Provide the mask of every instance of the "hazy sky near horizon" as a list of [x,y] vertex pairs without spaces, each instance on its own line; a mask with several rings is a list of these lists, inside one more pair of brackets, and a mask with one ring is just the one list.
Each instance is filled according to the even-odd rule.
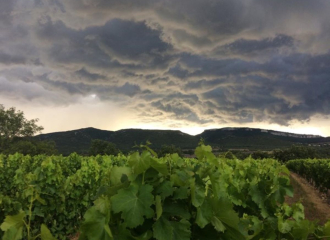
[[61,131],[86,127],[114,130],[125,128],[145,128],[178,129],[193,134],[208,128],[233,127],[254,127],[330,136],[330,0],[120,0],[0,0],[0,103],[7,108],[13,106],[23,111],[27,118],[39,118],[45,132]]

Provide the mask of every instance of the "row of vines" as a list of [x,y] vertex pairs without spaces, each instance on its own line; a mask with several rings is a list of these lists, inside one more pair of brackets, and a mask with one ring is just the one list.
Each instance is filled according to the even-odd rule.
[[146,146],[146,150],[129,155],[86,157],[73,154],[68,157],[56,156],[25,156],[18,154],[6,156],[0,154],[0,219],[1,227],[0,236],[4,239],[66,239],[73,234],[79,233],[82,240],[100,239],[109,240],[142,240],[155,239],[159,240],[220,239],[237,240],[254,239],[319,239],[330,238],[330,222],[323,227],[304,219],[303,206],[299,203],[289,206],[283,202],[286,195],[292,196],[293,192],[289,180],[289,172],[287,168],[276,161],[271,159],[259,160],[247,159],[243,161],[218,158],[212,154],[211,147],[200,145],[195,152],[197,159],[181,158],[175,153],[159,159],[155,153]]
[[318,188],[320,191],[328,194],[328,192],[330,189],[330,159],[300,159],[296,160],[291,160],[286,163],[286,166],[292,171],[298,174],[303,177],[311,184]]

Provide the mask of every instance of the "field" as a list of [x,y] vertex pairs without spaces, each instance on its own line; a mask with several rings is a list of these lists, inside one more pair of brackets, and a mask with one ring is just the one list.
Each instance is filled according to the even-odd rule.
[[255,160],[251,158],[243,160],[219,158],[214,155],[210,146],[200,145],[195,150],[196,159],[180,158],[176,153],[159,159],[147,145],[141,153],[136,152],[129,155],[86,157],[73,154],[67,157],[57,156],[25,156],[18,154],[6,156],[0,154],[0,219],[3,239],[66,239],[79,233],[79,239],[155,239],[160,240],[221,239],[323,239],[330,236],[330,222],[326,223],[322,226],[315,222],[305,219],[303,205],[299,203],[286,204],[285,199],[294,194],[290,184],[289,169],[274,159]]

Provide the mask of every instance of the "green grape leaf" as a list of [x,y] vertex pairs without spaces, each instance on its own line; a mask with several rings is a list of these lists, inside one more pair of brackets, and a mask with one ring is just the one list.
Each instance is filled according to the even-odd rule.
[[208,158],[215,158],[215,157],[212,152],[212,147],[210,146],[201,145],[199,146],[195,149],[195,154],[198,160],[202,160],[205,158],[203,157]]
[[[84,216],[84,221],[82,224],[80,228],[81,234],[79,239],[94,240],[112,240],[113,238],[111,231],[108,224],[109,220],[105,214],[101,213],[97,208],[101,206],[94,206],[87,210],[87,211]],[[110,213],[110,208],[108,210]]]
[[258,182],[256,180],[252,180],[254,181],[251,181],[250,186],[249,193],[253,201],[258,205],[261,210],[261,216],[265,218],[269,216],[269,214],[265,206],[265,201],[263,200],[267,197],[266,196],[263,192],[259,190],[258,186]]
[[173,197],[173,199],[187,199],[188,197],[189,189],[188,191],[188,186],[182,186],[184,187],[179,187],[175,189]]
[[208,204],[204,204],[202,210],[201,208],[197,208],[196,224],[202,228],[203,228],[209,223],[212,218],[213,214],[212,206]]
[[174,172],[170,177],[171,182],[176,186],[185,186],[190,183],[188,182],[194,174],[193,172],[186,170],[180,170],[176,169]]
[[175,164],[179,167],[182,167],[184,164],[184,160],[176,153],[172,154],[171,153],[170,157]]
[[130,230],[127,228],[126,224],[117,223],[117,227],[113,232],[113,239],[118,240],[135,240],[138,238],[133,237]]
[[46,201],[45,200],[41,198],[39,194],[36,195],[36,200],[42,204],[42,205],[46,205]]
[[186,204],[183,202],[177,202],[169,201],[165,201],[163,205],[163,215],[170,216],[175,216],[180,217],[186,219],[190,219],[191,217],[187,204]]
[[282,208],[284,211],[285,216],[290,217],[292,216],[293,211],[292,206],[291,208],[288,204],[284,203],[282,206]]
[[205,226],[210,221],[214,227],[219,231],[224,231],[225,227],[229,226],[234,229],[238,229],[239,219],[237,213],[233,209],[231,202],[227,199],[223,198],[217,199],[213,198],[205,199],[205,200],[201,207],[197,211],[198,217],[197,215],[196,223],[201,227]]
[[330,236],[330,219],[324,226],[323,232],[323,236]]
[[[241,233],[238,229],[230,227],[227,227],[226,230],[222,236],[224,237],[220,239],[225,239],[242,240],[246,240],[245,236]],[[268,238],[263,238],[269,240],[271,239]],[[259,237],[258,240],[260,240]]]
[[54,238],[50,231],[45,224],[42,224],[41,227],[41,240],[56,240],[55,236]]
[[157,194],[155,201],[156,199],[156,205],[155,203],[156,207],[156,209],[157,221],[161,216],[163,211],[161,201],[161,197],[158,195]]
[[132,176],[132,169],[129,167],[117,166],[115,166],[111,169],[110,182],[112,186],[115,185],[122,184],[122,177],[126,175],[128,178],[129,179],[131,180]]
[[174,221],[170,221],[163,217],[161,217],[153,226],[153,231],[154,237],[158,240],[190,240],[191,237],[190,224],[187,220],[182,219],[182,220],[178,222]]
[[259,217],[253,216],[249,216],[245,214],[243,215],[243,219],[240,220],[239,225],[239,229],[241,233],[244,233],[245,237],[251,239],[257,236],[263,230],[263,226],[264,226],[262,221],[257,218]]
[[153,226],[153,233],[154,237],[158,240],[171,240],[171,237],[173,233],[173,228],[169,221],[167,220],[163,217],[162,217],[156,221]]
[[305,218],[304,211],[304,206],[300,203],[295,203],[297,204],[293,204],[292,207],[293,212],[292,217],[297,221],[303,220]]
[[166,176],[167,175],[169,174],[167,165],[166,163],[162,163],[157,160],[158,159],[153,158],[150,160],[150,164],[152,168],[153,168],[162,174]]
[[211,222],[213,226],[214,226],[216,230],[220,232],[224,232],[226,228],[220,220],[215,216],[214,215],[211,219]]
[[153,186],[146,184],[140,186],[133,184],[128,188],[119,190],[118,193],[111,198],[112,206],[112,210],[116,213],[122,212],[121,216],[123,220],[124,220],[128,227],[133,228],[143,224],[144,220],[143,216],[150,218],[154,216],[154,211],[150,207],[154,202],[154,198],[152,194]]
[[279,186],[272,191],[277,190],[274,192],[275,200],[278,202],[282,204],[283,204],[285,199],[285,195],[287,195],[291,197],[293,196],[293,188],[289,183],[289,179],[287,178],[279,177],[278,180]]
[[177,222],[171,222],[171,224],[173,228],[173,233],[172,240],[190,240],[191,238],[190,224],[188,220],[182,219],[181,221]]
[[24,225],[24,217],[26,216],[25,212],[21,211],[16,215],[12,216],[6,216],[6,217],[4,221],[1,225],[0,227],[2,231],[6,231],[13,227],[17,229],[19,229],[23,227]]
[[172,195],[174,190],[173,187],[172,183],[169,181],[163,181],[162,183],[158,185],[156,189],[156,193],[160,195],[163,200],[167,197],[171,196]]
[[138,175],[146,171],[150,166],[150,159],[152,158],[149,151],[144,151],[141,155],[137,152],[132,154],[128,157],[128,162],[129,166],[131,166],[134,173]]
[[100,213],[104,215],[106,223],[110,221],[110,214],[111,206],[109,198],[105,196],[102,196],[100,197],[94,201],[94,206],[96,210],[100,212]]
[[315,227],[314,223],[307,220],[299,220],[301,221],[296,221],[291,231],[290,232],[294,237],[294,239],[308,239],[308,236],[315,231]]
[[233,209],[233,207],[231,203],[228,199],[222,198],[221,198],[217,200],[216,199],[212,199],[212,204],[215,215],[220,221],[229,226],[233,228],[237,228],[239,221],[239,219],[237,214]]
[[23,227],[15,228],[17,227],[12,227],[7,230],[6,231],[3,236],[2,239],[3,240],[18,240],[22,239],[22,237]]
[[205,189],[202,185],[198,184],[195,183],[195,181],[191,181],[190,187],[191,193],[191,199],[193,206],[197,207],[201,206],[205,198]]
[[6,231],[5,232],[2,239],[5,240],[18,240],[22,238],[22,234],[24,225],[24,218],[26,214],[22,211],[20,211],[17,215],[11,216],[6,216],[5,220],[4,221],[1,225],[0,227],[2,231]]
[[279,217],[278,218],[278,230],[282,233],[286,233],[290,232],[292,228],[294,225],[294,221],[287,219],[289,220],[284,220],[282,216],[281,216]]

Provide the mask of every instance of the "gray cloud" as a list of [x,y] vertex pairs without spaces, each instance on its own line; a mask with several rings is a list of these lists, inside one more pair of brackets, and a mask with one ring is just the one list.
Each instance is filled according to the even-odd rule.
[[87,79],[89,81],[95,81],[101,79],[105,79],[106,77],[102,75],[96,73],[92,73],[85,69],[87,68],[84,67],[82,68],[81,69],[76,71],[75,74],[79,77],[85,79]]
[[179,1],[169,0],[125,0],[121,1],[107,0],[64,1],[24,0],[7,1],[0,0],[0,95],[13,95],[30,102],[49,98],[53,104],[72,104],[85,97],[94,96],[103,102],[115,102],[128,111],[136,111],[137,121],[150,123],[159,121],[172,126],[184,126],[186,122],[206,127],[210,124],[266,122],[288,125],[292,120],[305,121],[316,115],[330,116],[330,53],[329,40],[330,2],[326,0],[294,0],[290,1],[232,0],[183,0]]
[[229,44],[223,45],[225,46],[217,47],[214,51],[219,55],[225,55],[229,56],[233,55],[250,56],[248,57],[254,56],[258,56],[261,54],[271,54],[277,54],[281,48],[290,48],[294,47],[294,38],[290,36],[279,34],[272,38],[266,38],[259,40],[239,39]]
[[12,1],[0,0],[0,7],[1,5],[0,12],[0,26],[10,24],[11,20],[12,20],[11,13],[14,7],[15,1],[15,0]]
[[26,61],[25,57],[23,56],[12,55],[2,52],[0,52],[0,63],[7,64],[7,65],[10,64],[24,64]]

